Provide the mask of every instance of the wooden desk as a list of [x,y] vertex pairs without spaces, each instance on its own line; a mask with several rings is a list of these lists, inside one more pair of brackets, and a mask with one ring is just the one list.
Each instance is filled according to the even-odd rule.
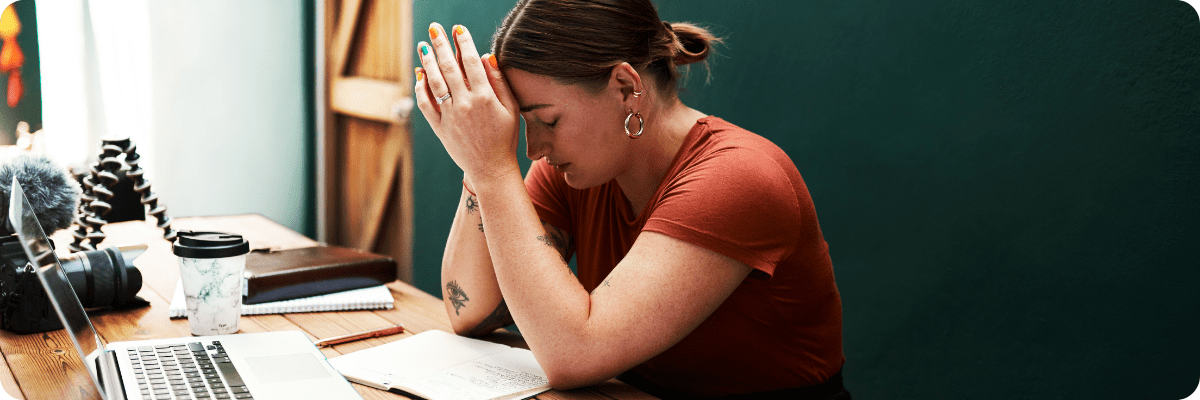
[[[239,323],[240,333],[292,330],[303,331],[313,340],[399,324],[405,325],[406,333],[342,344],[323,349],[323,353],[330,358],[404,338],[423,331],[434,329],[453,332],[441,300],[402,282],[397,281],[388,285],[395,299],[395,308],[390,310],[279,314],[242,317]],[[133,262],[143,274],[144,284],[138,295],[151,303],[150,307],[118,312],[94,312],[88,314],[99,333],[107,342],[191,336],[186,319],[168,319],[169,300],[173,294],[178,275],[177,259],[171,252],[170,243],[161,238],[161,231],[143,220],[106,225],[102,230],[109,236],[99,247],[145,243],[150,248]],[[23,335],[0,330],[0,348],[5,362],[0,364],[0,383],[6,392],[17,398],[66,400],[100,398],[64,330]],[[241,234],[250,242],[252,248],[295,248],[312,246],[318,243],[260,215],[174,219],[173,225],[175,229],[224,231]],[[599,385],[572,391],[551,391],[537,397],[545,399],[653,398],[614,379]],[[403,396],[355,384],[356,389],[366,399],[405,399]],[[52,235],[60,254],[65,254],[70,238],[68,230],[64,230]],[[488,339],[524,347],[519,336],[499,332]]]

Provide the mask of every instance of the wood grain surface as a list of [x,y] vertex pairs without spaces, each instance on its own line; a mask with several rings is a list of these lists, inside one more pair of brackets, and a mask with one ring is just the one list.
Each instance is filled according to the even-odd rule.
[[[322,349],[326,357],[333,357],[405,338],[424,331],[435,329],[451,332],[450,323],[441,300],[399,280],[387,285],[393,295],[395,307],[389,310],[299,313],[244,316],[239,321],[239,333],[246,333],[294,330],[304,332],[313,342],[324,338],[400,324],[406,327],[405,333],[341,344]],[[170,252],[171,243],[161,239],[161,231],[145,221],[133,221],[107,225],[102,229],[109,235],[100,248],[130,244],[146,244],[150,248],[133,262],[143,274],[144,284],[138,295],[149,302],[151,306],[129,310],[101,310],[88,312],[97,331],[106,342],[191,336],[186,319],[171,320],[166,313],[179,276],[176,257]],[[93,383],[64,330],[23,335],[0,330],[0,348],[4,361],[0,366],[0,386],[12,396],[21,399],[87,400],[100,399]],[[214,231],[242,234],[250,243],[252,248],[272,248],[281,249],[314,246],[318,243],[260,215],[245,215],[175,219],[173,225],[176,229]],[[569,391],[552,391],[536,397],[544,399],[638,399],[653,398],[615,379],[592,387]],[[354,384],[357,391],[366,399],[406,399],[401,395]],[[500,330],[484,339],[519,347],[526,347],[519,335]],[[57,243],[67,243],[70,234],[64,229],[51,237]],[[65,245],[58,248],[60,256],[68,254]]]

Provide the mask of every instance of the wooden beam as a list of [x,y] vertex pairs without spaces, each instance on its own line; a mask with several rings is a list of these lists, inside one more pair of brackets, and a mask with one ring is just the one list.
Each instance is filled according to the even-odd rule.
[[413,104],[407,89],[395,82],[361,77],[333,77],[330,87],[330,106],[333,112],[386,123],[407,123],[407,113],[411,111]]
[[[363,234],[356,247],[363,249],[373,250],[379,238],[386,209],[392,194],[397,188],[397,177],[400,173],[401,165],[408,142],[405,138],[405,130],[401,125],[393,124],[388,128],[388,136],[381,151],[380,162],[389,166],[381,176],[377,177],[378,184],[374,185],[367,203],[367,208],[363,214]],[[410,193],[407,197],[411,197]]]
[[353,34],[359,18],[362,0],[345,0],[341,8],[341,12],[337,22],[336,33],[330,54],[333,68],[328,71],[329,75],[335,77],[343,76],[345,67],[349,54]]

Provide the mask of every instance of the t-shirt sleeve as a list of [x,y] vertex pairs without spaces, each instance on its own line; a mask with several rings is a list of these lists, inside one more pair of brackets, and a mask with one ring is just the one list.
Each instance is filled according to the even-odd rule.
[[569,187],[561,175],[545,162],[534,161],[531,166],[525,178],[525,185],[539,218],[572,235],[575,234],[567,199]]
[[643,230],[661,233],[705,248],[739,261],[761,272],[751,275],[764,278],[761,273],[771,276],[777,264],[791,256],[799,241],[802,216],[794,186],[784,169],[769,157],[763,157],[748,149],[728,149],[710,155],[688,167],[671,179],[657,207],[652,211]]

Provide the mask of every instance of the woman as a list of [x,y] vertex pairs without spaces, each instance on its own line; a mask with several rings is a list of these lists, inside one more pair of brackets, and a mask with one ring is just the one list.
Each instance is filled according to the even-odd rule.
[[[690,24],[662,22],[649,0],[521,0],[493,35],[492,54],[480,56],[466,27],[430,24],[430,41],[417,43],[423,68],[417,68],[416,103],[457,165],[464,170],[463,193],[445,250],[442,273],[447,311],[457,333],[478,336],[515,321],[555,389],[581,387],[616,377],[661,397],[693,397],[774,392],[805,398],[850,398],[842,387],[841,306],[828,253],[809,194],[792,160],[768,140],[684,105],[676,95],[677,65],[705,60],[715,39],[706,31]],[[527,156],[535,162],[523,179],[517,162],[519,118],[526,120]],[[577,255],[578,278],[566,265]]]

